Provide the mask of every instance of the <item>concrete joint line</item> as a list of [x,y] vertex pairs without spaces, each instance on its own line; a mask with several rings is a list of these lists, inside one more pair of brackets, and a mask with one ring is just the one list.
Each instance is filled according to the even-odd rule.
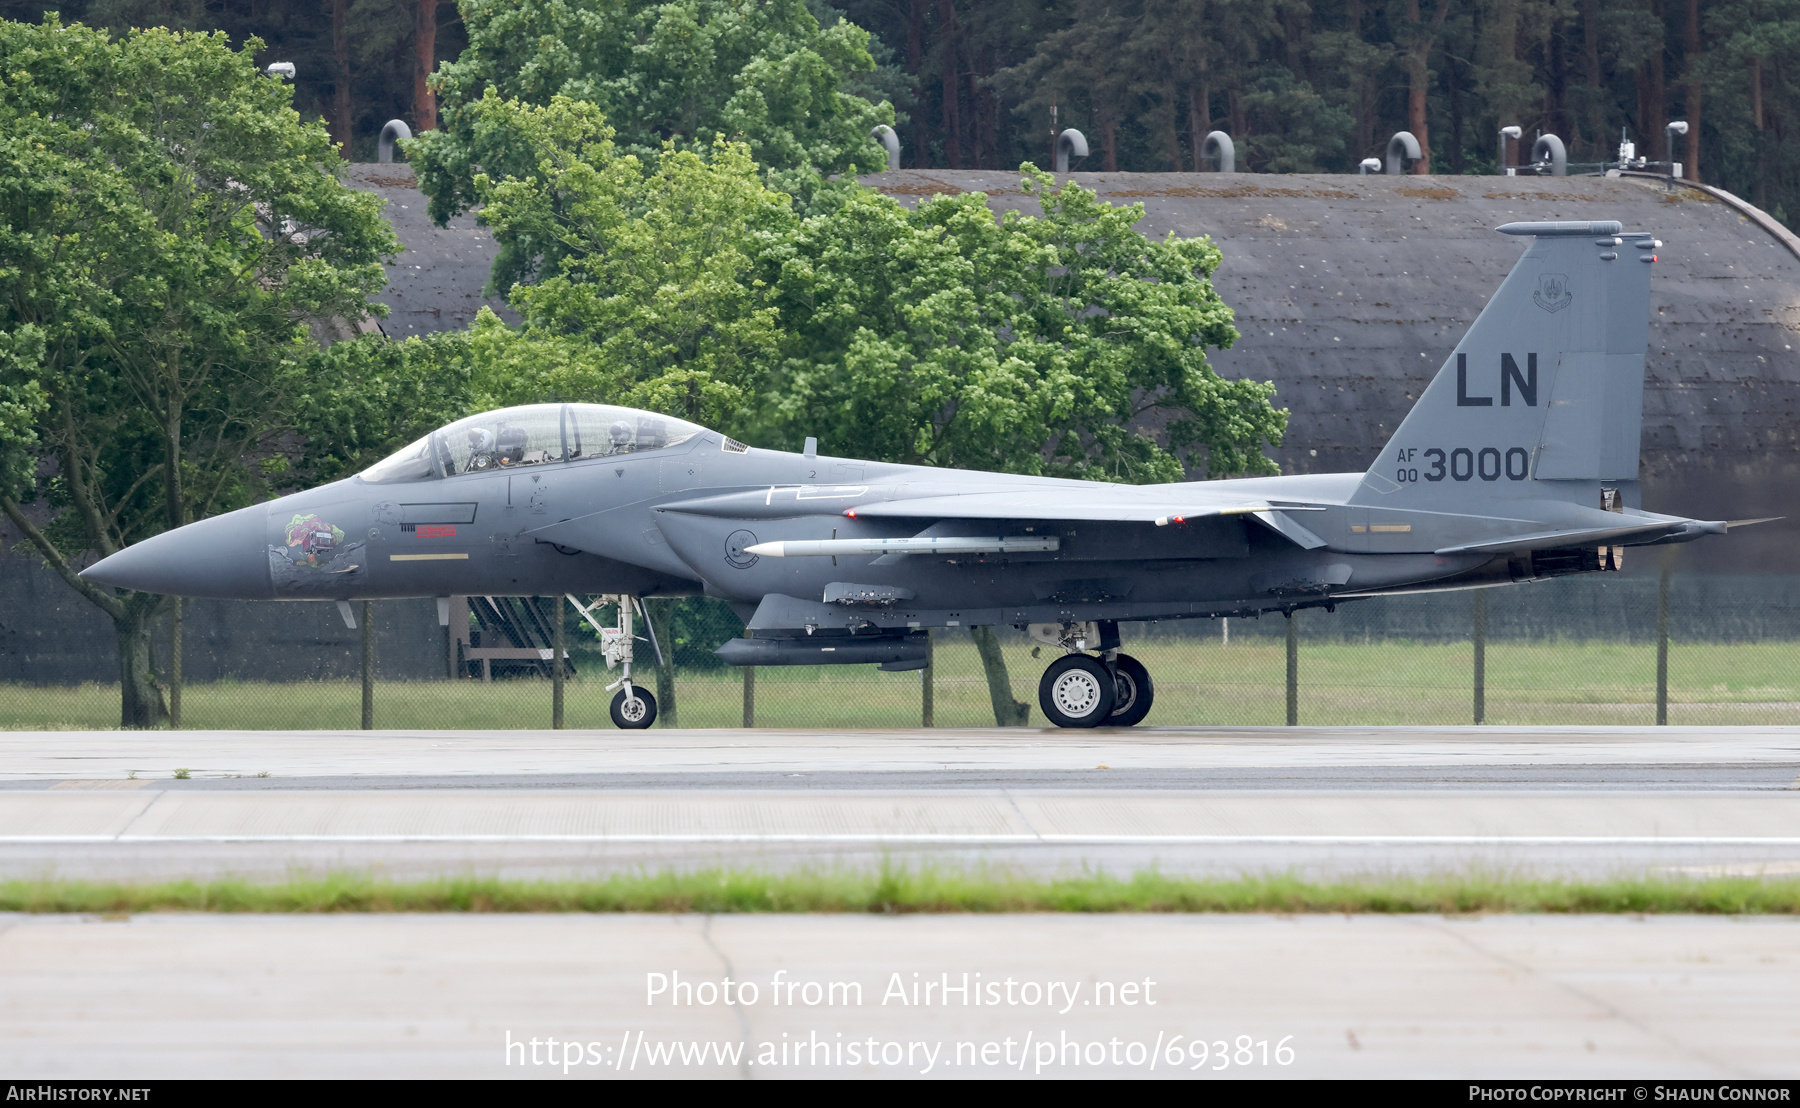
[[1413,926],[1435,929],[1454,939],[1479,955],[1533,979],[1542,982],[1599,1010],[1608,1016],[1679,1052],[1742,1078],[1753,1076],[1721,1063],[1707,1055],[1628,1014],[1616,1006],[1572,984],[1542,973],[1534,966],[1487,948],[1445,920],[1410,918],[1406,921]]
[[[733,1000],[731,1007],[740,1031],[741,1039],[746,1045],[746,1051],[740,1064],[740,1075],[747,1080],[753,1077],[748,1045],[753,1039],[747,1016],[740,1002]],[[719,960],[724,970],[724,979],[729,980],[736,976],[733,963],[714,939],[711,932],[715,917],[711,913],[703,917],[701,936],[703,942]]]
[[1021,822],[1041,843],[1045,837],[1021,809],[1012,793],[1012,789],[1002,788],[1001,794]]
[[168,790],[159,790],[145,798],[146,802],[139,807],[137,811],[129,817],[119,832],[113,837],[114,841],[130,841],[131,837],[130,833],[141,822],[151,809],[158,805],[168,794]]

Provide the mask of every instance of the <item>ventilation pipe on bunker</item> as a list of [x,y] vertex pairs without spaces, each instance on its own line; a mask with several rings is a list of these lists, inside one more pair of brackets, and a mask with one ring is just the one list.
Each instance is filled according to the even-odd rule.
[[1057,137],[1054,165],[1054,173],[1068,173],[1070,157],[1085,158],[1089,152],[1087,141],[1082,133],[1078,130],[1072,128],[1062,130]]
[[1522,129],[1515,124],[1500,128],[1498,134],[1497,175],[1514,175],[1514,169],[1508,165],[1508,140],[1518,141],[1522,134]]
[[1559,137],[1553,134],[1543,134],[1536,139],[1531,153],[1533,169],[1540,173],[1547,171],[1552,176],[1567,176],[1567,155],[1565,145]]
[[1385,166],[1385,174],[1390,175],[1402,175],[1406,168],[1405,161],[1416,162],[1422,157],[1421,147],[1414,135],[1408,131],[1399,131],[1392,136],[1387,146]]
[[887,155],[887,170],[892,171],[900,169],[901,150],[897,134],[893,128],[885,124],[874,126],[870,136],[882,145]]
[[383,128],[378,139],[378,162],[383,164],[392,163],[396,140],[413,138],[412,132],[406,123],[399,119],[392,119]]
[[1674,154],[1676,135],[1687,135],[1690,125],[1685,121],[1671,121],[1665,127],[1665,146],[1666,160],[1669,167],[1669,174],[1671,178],[1682,177],[1684,168],[1682,163],[1676,161]]
[[1217,173],[1235,173],[1235,152],[1234,145],[1229,135],[1223,131],[1215,130],[1206,135],[1201,148],[1202,164],[1208,158],[1217,158]]

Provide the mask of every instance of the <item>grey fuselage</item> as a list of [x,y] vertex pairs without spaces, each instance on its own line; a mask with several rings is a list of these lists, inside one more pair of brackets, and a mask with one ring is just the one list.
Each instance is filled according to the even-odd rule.
[[[726,452],[722,436],[706,433],[664,450],[395,484],[371,484],[355,477],[191,525],[122,551],[100,576],[120,585],[181,595],[264,600],[345,600],[462,595],[551,595],[576,592],[714,596],[733,603],[757,631],[927,627],[1245,615],[1389,592],[1495,584],[1537,576],[1527,560],[1487,553],[1434,555],[1443,546],[1527,530],[1549,530],[1607,517],[1564,501],[1514,501],[1506,517],[1379,509],[1353,503],[1363,473],[1270,477],[1171,486],[1129,487],[1001,474],[971,473],[752,449]],[[1250,517],[1211,518],[1161,527],[1150,521],[954,519],[923,526],[903,518],[853,519],[855,507],[943,494],[1055,492],[1120,499],[1186,489],[1209,500],[1226,493],[1316,506],[1302,520],[1326,545],[1308,550]],[[936,556],[758,557],[745,547],[777,540],[916,536],[922,534],[1029,534],[1059,538],[1057,551]],[[826,587],[836,582],[889,587],[912,596],[882,605],[825,604]],[[310,551],[291,542],[296,529],[334,537]]]
[[[1488,586],[1619,567],[1626,546],[1689,541],[1727,526],[1646,512],[1639,505],[1638,455],[1654,238],[1597,222],[1512,224],[1499,230],[1529,240],[1526,251],[1367,472],[1132,486],[928,468],[756,449],[669,417],[598,405],[537,405],[468,417],[409,447],[361,476],[181,528],[121,551],[85,572],[105,584],[176,595],[289,600],[585,593],[715,596],[734,605],[757,637],[906,632],[907,628],[1168,619],[1286,611],[1381,594]],[[938,538],[990,549],[973,553],[848,553],[843,540]],[[783,544],[839,539],[826,555]]]

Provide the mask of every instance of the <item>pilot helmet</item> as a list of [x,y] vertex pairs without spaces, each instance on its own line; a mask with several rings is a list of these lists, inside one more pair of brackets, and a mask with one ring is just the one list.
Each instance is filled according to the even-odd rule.
[[466,432],[471,449],[476,453],[486,453],[493,449],[495,440],[492,432],[485,428],[476,427]]
[[609,430],[611,442],[615,447],[627,445],[633,440],[633,430],[630,423],[625,420],[619,420],[612,423]]

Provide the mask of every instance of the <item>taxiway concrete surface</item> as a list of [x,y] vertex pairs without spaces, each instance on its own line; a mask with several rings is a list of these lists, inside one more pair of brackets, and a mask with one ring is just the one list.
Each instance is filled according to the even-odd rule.
[[[39,1078],[258,1077],[1004,1077],[1037,1076],[1250,1077],[1793,1078],[1800,1053],[1800,928],[1788,920],[1673,917],[1024,917],[141,916],[126,920],[0,916],[0,1071]],[[924,982],[962,986],[966,973],[974,993],[913,993]],[[718,986],[729,976],[737,1004],[722,1003]],[[582,1044],[564,1073],[567,1041]],[[676,980],[712,988],[684,995]]]
[[[567,1076],[1003,1076],[1072,1075],[1792,1078],[1800,1051],[1800,924],[1792,920],[1594,917],[962,917],[138,916],[129,919],[0,916],[0,1071],[44,1077],[265,1076],[564,1076],[547,1040],[584,1044]],[[0,877],[166,878],[360,871],[402,878],[459,873],[569,877],[669,867],[870,867],[885,860],[1032,871],[1296,872],[1316,876],[1497,870],[1581,875],[1800,872],[1800,729],[1153,729],[1130,731],[299,733],[0,733]],[[882,1004],[889,986],[967,974],[977,983],[1067,982],[1087,1004]],[[651,973],[760,984],[756,1003],[647,1003]],[[775,978],[861,984],[863,1003],[771,1003]],[[1098,986],[1148,980],[1158,1004],[1093,1003]]]
[[1604,875],[1651,870],[1800,873],[1800,728],[1235,728],[1072,732],[1018,730],[527,732],[80,732],[0,733],[0,875],[136,879],[358,869],[402,877],[471,872],[526,877],[569,877],[648,867],[865,865],[896,857],[932,864],[990,864],[1048,873],[1091,867],[1213,874],[1291,870],[1312,876],[1470,869]]

